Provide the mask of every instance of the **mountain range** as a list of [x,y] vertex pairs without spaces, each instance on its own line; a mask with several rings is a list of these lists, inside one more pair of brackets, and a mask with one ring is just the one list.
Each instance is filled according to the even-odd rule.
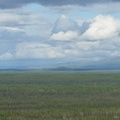
[[85,60],[87,61],[78,60],[74,60],[74,59],[70,61],[71,60],[61,59],[39,59],[23,60],[11,60],[1,61],[0,65],[0,69],[2,70],[6,69],[21,70],[29,70],[33,69],[40,70],[48,70],[59,71],[72,70],[76,71],[93,70],[119,70],[120,68],[120,57],[115,58],[107,59],[95,61]]

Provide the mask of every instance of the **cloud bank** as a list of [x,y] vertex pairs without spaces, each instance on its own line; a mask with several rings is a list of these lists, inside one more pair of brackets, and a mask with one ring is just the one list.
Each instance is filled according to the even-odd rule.
[[0,8],[2,9],[11,8],[15,8],[23,6],[27,4],[34,3],[36,3],[47,6],[56,6],[71,5],[82,5],[80,6],[86,5],[100,3],[104,3],[108,2],[106,3],[111,2],[120,2],[119,0],[98,0],[100,1],[92,0],[59,0],[61,1],[53,0],[10,0],[12,1],[6,0],[0,0]]
[[96,60],[109,58],[116,57],[120,57],[120,19],[118,19],[110,15],[98,15],[90,20],[86,19],[73,19],[67,16],[63,15],[57,19],[56,20],[52,18],[46,17],[41,14],[32,13],[28,11],[19,9],[19,11],[14,12],[16,11],[8,10],[0,11],[2,16],[0,19],[0,60],[21,59],[50,59],[57,58],[70,59],[68,60],[75,59],[89,59]]

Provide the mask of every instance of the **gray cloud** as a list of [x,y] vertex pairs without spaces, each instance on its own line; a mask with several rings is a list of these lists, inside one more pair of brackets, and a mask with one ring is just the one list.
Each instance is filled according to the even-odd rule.
[[78,31],[80,29],[76,22],[72,20],[68,17],[64,15],[62,15],[56,22],[55,24],[52,32],[57,33],[61,31],[66,32],[69,30],[74,31]]
[[100,1],[92,0],[58,0],[60,1],[56,0],[10,0],[12,1],[6,0],[0,0],[0,8],[2,9],[11,8],[15,8],[23,6],[30,3],[36,3],[47,6],[55,6],[70,5],[74,5],[72,4],[80,5],[84,5],[96,3],[112,2],[120,2],[119,0],[98,0]]

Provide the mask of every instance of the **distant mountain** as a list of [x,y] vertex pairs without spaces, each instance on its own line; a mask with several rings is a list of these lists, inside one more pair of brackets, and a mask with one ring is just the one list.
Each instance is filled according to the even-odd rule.
[[66,60],[67,59],[33,59],[29,60],[31,59],[21,60],[6,60],[6,61],[4,60],[0,62],[0,70],[45,70],[62,71],[77,71],[94,70],[120,70],[120,57],[116,58],[114,58],[101,60],[97,61],[87,60],[86,61],[80,60],[75,60],[73,58],[70,62],[70,59]]
[[41,69],[50,68],[57,64],[63,63],[67,61],[63,59],[17,59],[15,60],[1,60],[0,63],[0,69],[2,70],[6,69],[4,70],[9,69],[13,69],[17,70],[18,68],[18,70],[22,69],[20,70],[29,69]]
[[59,70],[61,71],[66,70],[72,70],[77,71],[81,70],[79,71],[88,70],[113,70],[120,69],[120,58],[113,58],[111,59],[107,59],[99,61],[81,61],[77,60],[79,61],[75,61],[59,64],[55,65],[55,66],[49,69],[54,70],[60,71]]

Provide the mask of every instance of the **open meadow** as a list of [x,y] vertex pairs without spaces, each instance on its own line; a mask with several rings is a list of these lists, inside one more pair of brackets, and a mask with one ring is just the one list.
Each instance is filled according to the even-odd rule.
[[91,72],[36,72],[0,72],[0,120],[115,120],[120,120],[120,73],[115,72],[117,73]]

